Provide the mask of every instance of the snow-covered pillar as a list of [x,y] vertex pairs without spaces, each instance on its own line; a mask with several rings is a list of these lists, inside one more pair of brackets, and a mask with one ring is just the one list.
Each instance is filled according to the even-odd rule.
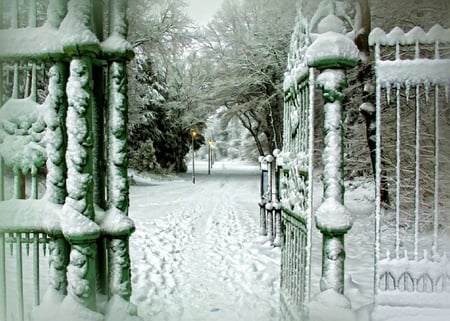
[[267,202],[265,206],[266,210],[267,220],[268,235],[270,240],[270,243],[273,244],[274,238],[274,220],[273,213],[274,209],[272,189],[273,189],[273,180],[274,176],[273,172],[274,168],[274,158],[272,155],[268,155],[264,158],[267,163],[268,171],[268,198]]
[[77,302],[92,310],[96,310],[96,285],[95,268],[96,240],[100,235],[99,227],[94,223],[93,189],[92,170],[93,165],[92,154],[92,89],[91,85],[92,73],[91,57],[73,57],[70,66],[70,75],[67,85],[68,111],[66,123],[68,136],[68,143],[66,157],[68,171],[67,184],[67,190],[68,194],[63,209],[62,225],[64,234],[71,244],[70,261],[67,271],[68,275],[68,295]]
[[327,294],[322,298],[340,297],[340,300],[331,299],[328,303],[332,305],[338,304],[342,309],[351,307],[350,301],[344,296],[344,269],[345,255],[344,236],[352,225],[352,218],[348,209],[344,206],[343,159],[343,142],[344,136],[342,116],[343,112],[342,102],[345,96],[342,91],[346,84],[346,68],[355,67],[359,60],[359,51],[351,39],[342,34],[344,29],[342,21],[334,15],[328,15],[319,26],[319,32],[321,33],[306,51],[306,57],[309,66],[319,69],[320,73],[317,79],[317,85],[323,92],[324,104],[324,149],[322,154],[323,168],[323,183],[324,187],[323,200],[315,214],[316,225],[323,237],[322,252],[322,271],[320,285],[321,293],[333,291],[333,295]]
[[275,183],[273,185],[273,195],[274,201],[273,199],[274,215],[274,240],[273,242],[274,246],[281,246],[282,234],[282,230],[281,223],[282,225],[281,212],[282,208],[281,203],[279,186],[280,188],[280,174],[281,166],[279,165],[279,161],[278,157],[281,151],[277,149],[273,152],[275,157],[274,168]]
[[[108,122],[107,126],[108,144],[107,156],[108,178],[107,190],[108,196],[108,210],[117,212],[123,215],[128,215],[129,199],[129,190],[127,169],[128,165],[127,148],[127,125],[128,121],[127,88],[127,71],[126,67],[129,57],[127,51],[119,50],[110,52],[111,58],[108,67]],[[115,236],[108,239],[109,285],[109,296],[117,295],[128,301],[131,295],[131,286],[129,244],[129,234],[125,232],[120,236]],[[110,15],[110,39],[114,38],[126,44],[127,31],[128,27],[126,18],[127,0],[110,0],[109,5]]]
[[[68,67],[66,63],[58,62],[53,65],[49,71],[49,92],[45,104],[46,109],[45,116],[45,121],[47,126],[46,135],[47,166],[46,189],[46,196],[50,202],[57,204],[64,204],[67,193],[66,186],[66,164],[65,157],[67,146],[67,139],[65,121],[67,110],[67,99],[65,91],[66,87],[68,72]],[[67,241],[62,237],[51,237],[49,248],[50,252],[49,259],[49,290],[55,294],[48,294],[52,297],[56,294],[61,298],[67,294],[67,280],[66,271],[69,259],[69,246]]]
[[66,272],[69,261],[69,249],[67,241],[63,237],[52,239],[49,243],[49,256],[48,260],[49,264],[49,291],[53,292],[47,295],[51,298],[58,297],[61,301],[67,294],[67,286],[68,284]]
[[[70,0],[67,4],[67,14],[58,29],[67,35],[62,39],[64,52],[66,56],[71,58],[69,71],[69,76],[66,88],[68,107],[66,120],[67,142],[66,162],[67,166],[67,195],[62,212],[61,223],[64,236],[70,243],[71,247],[67,269],[68,287],[68,302],[77,302],[86,313],[96,314],[96,256],[97,251],[96,242],[100,235],[100,228],[95,222],[93,183],[93,79],[92,70],[93,58],[100,53],[100,46],[98,40],[93,33],[93,2],[89,0]],[[63,3],[58,1],[58,7],[63,9]]]
[[127,152],[127,78],[126,63],[114,61],[109,64],[108,88],[109,86],[108,101],[108,153],[107,161],[108,163],[108,208],[114,207],[124,213],[128,213],[129,199],[129,190],[127,174],[127,165],[128,163]]
[[66,95],[65,91],[68,72],[66,64],[60,62],[52,66],[49,71],[49,91],[45,105],[46,106],[45,121],[47,126],[46,135],[47,166],[46,189],[46,195],[49,201],[56,204],[63,204],[67,195],[66,184],[66,168],[65,156],[67,145],[67,137],[65,129],[65,120],[67,109]]

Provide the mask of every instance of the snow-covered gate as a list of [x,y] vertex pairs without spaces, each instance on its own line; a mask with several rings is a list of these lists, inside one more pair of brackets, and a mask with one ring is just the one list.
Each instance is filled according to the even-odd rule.
[[[283,168],[280,172],[280,194],[282,202],[282,249],[280,285],[281,289],[281,320],[294,320],[299,316],[306,315],[306,304],[309,300],[310,284],[312,219],[313,211],[313,182],[314,122],[313,118],[314,88],[315,84],[314,69],[305,66],[296,84],[287,89],[285,97],[284,122],[284,145],[283,152],[277,155],[277,164]],[[288,153],[293,153],[293,159],[288,159]]]
[[[284,83],[285,98],[284,115],[283,150],[275,154],[277,166],[281,167],[280,174],[280,192],[282,208],[281,305],[281,320],[306,320],[313,317],[309,308],[310,298],[311,266],[311,250],[313,217],[315,213],[315,225],[323,235],[321,291],[324,296],[323,302],[327,302],[329,298],[343,297],[344,259],[345,261],[344,235],[351,227],[351,216],[343,204],[343,144],[342,101],[344,97],[342,91],[346,84],[346,69],[356,66],[360,53],[353,42],[351,29],[356,27],[353,23],[359,19],[360,11],[354,10],[355,2],[326,0],[318,4],[318,8],[310,18],[303,14],[305,9],[301,0],[298,9],[297,22],[292,36],[287,70]],[[313,206],[314,154],[316,152],[314,144],[314,114],[316,99],[315,94],[316,88],[322,90],[324,104],[323,108],[324,118],[323,128],[324,134],[324,147],[322,151],[324,192],[321,205],[314,214]],[[343,302],[349,301],[344,297]]]
[[135,226],[128,217],[127,148],[127,93],[126,64],[134,56],[131,46],[127,41],[126,0],[95,1],[89,0],[9,0],[0,2],[0,245],[0,320],[46,320],[50,318],[70,320],[108,320],[107,312],[118,320],[138,319],[129,300],[131,292],[130,262],[128,248],[128,239]]
[[[450,182],[449,149],[450,113],[449,97],[450,83],[450,30],[436,25],[427,32],[418,26],[406,33],[398,27],[387,33],[378,28],[372,30],[369,40],[375,51],[376,89],[376,190],[375,309],[373,316],[375,320],[385,320],[388,315],[414,316],[423,307],[438,309],[433,313],[445,319],[450,315],[450,273],[448,228],[449,224]],[[390,201],[382,204],[382,180],[389,182]],[[398,314],[399,308],[409,306]]]

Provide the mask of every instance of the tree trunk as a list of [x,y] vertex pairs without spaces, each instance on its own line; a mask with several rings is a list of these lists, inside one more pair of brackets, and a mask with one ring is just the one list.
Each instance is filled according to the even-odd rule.
[[260,156],[264,156],[265,155],[264,150],[262,146],[262,144],[258,136],[258,131],[255,131],[252,127],[250,122],[246,123],[242,115],[238,115],[238,117],[240,121],[244,128],[246,128],[250,133],[255,141],[256,146],[258,150],[258,152]]

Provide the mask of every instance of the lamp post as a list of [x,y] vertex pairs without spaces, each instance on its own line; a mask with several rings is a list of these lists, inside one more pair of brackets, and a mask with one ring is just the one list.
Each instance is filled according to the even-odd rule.
[[211,165],[211,146],[212,142],[210,138],[208,141],[208,175],[210,175]]
[[212,153],[214,148],[215,148],[215,143],[211,137],[209,140],[208,138],[208,175],[210,175],[211,170],[213,162],[213,157]]
[[192,151],[192,183],[195,184],[195,155],[194,144],[194,140],[197,134],[198,133],[194,130],[196,129],[191,129],[191,133]]

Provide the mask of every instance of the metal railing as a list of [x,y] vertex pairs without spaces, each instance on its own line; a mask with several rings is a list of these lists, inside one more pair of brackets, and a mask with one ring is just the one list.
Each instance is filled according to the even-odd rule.
[[[427,33],[418,26],[406,33],[398,27],[387,33],[377,27],[370,33],[370,41],[375,50],[377,131],[376,140],[377,163],[376,168],[376,188],[375,299],[376,303],[396,306],[435,306],[442,294],[450,292],[450,267],[446,257],[450,250],[442,240],[443,228],[446,224],[446,201],[450,194],[448,175],[450,168],[448,164],[448,148],[441,135],[450,128],[444,116],[450,108],[448,95],[450,58],[447,49],[450,43],[449,30],[435,24]],[[383,178],[390,183],[390,204],[382,204],[381,195]],[[418,301],[419,297],[433,292],[435,299]],[[448,295],[444,295],[442,300],[448,300]],[[427,229],[431,237],[424,235]]]
[[2,320],[28,320],[28,315],[32,308],[40,304],[43,292],[46,286],[47,272],[47,260],[45,259],[48,253],[48,245],[50,241],[50,237],[45,233],[37,232],[23,232],[8,233],[0,232],[0,308]]
[[309,230],[307,221],[293,212],[287,209],[283,209],[282,214],[282,230],[283,240],[282,238],[283,249],[281,259],[281,266],[280,289],[281,296],[280,300],[282,305],[281,310],[281,320],[297,320],[301,316],[306,315],[307,312],[305,303],[309,301],[309,290],[310,286],[309,279],[309,264],[310,258],[309,235]]

